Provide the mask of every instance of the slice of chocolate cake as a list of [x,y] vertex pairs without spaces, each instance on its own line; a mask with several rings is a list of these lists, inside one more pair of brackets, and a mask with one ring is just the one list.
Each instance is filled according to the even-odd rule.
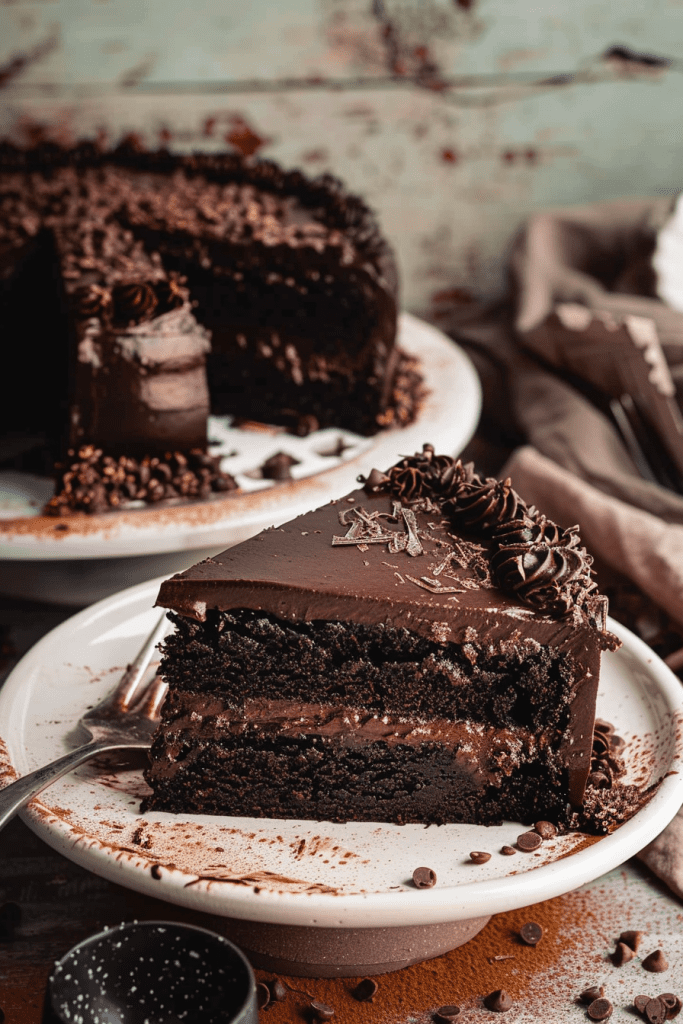
[[590,764],[601,651],[619,645],[606,628],[606,600],[596,594],[588,556],[574,528],[562,529],[525,504],[507,481],[484,480],[464,465],[425,446],[422,454],[405,459],[386,474],[373,472],[362,489],[228,550],[163,583],[157,604],[169,608],[178,630],[165,641],[163,672],[170,686],[146,777],[153,790],[145,810],[311,819],[490,824],[504,820],[560,819],[581,804]]

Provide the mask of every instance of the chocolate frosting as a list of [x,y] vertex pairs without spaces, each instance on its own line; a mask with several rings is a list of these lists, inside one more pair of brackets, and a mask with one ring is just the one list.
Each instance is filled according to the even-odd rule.
[[444,497],[458,491],[462,484],[479,478],[474,473],[471,465],[465,466],[459,461],[448,456],[436,455],[432,444],[425,444],[421,453],[417,453],[411,457],[405,457],[385,475],[374,469],[365,485],[367,490],[376,491],[386,488],[402,500],[409,502],[421,497]]
[[[512,587],[503,591],[493,573],[492,558],[498,549],[489,539],[456,534],[437,505],[424,498],[408,506],[387,495],[355,491],[342,500],[333,502],[205,560],[162,584],[157,603],[202,622],[209,611],[243,607],[266,611],[290,621],[315,619],[383,623],[406,628],[443,643],[482,639],[491,644],[529,637],[542,644],[585,643],[591,635],[600,647],[613,647],[616,642],[590,608],[574,605],[571,615],[557,615],[555,609],[535,605]],[[562,554],[574,559],[574,548],[557,548]],[[565,582],[568,570],[560,568]]]
[[514,489],[510,479],[481,478],[458,459],[435,455],[432,445],[424,445],[423,452],[403,460],[384,475],[373,471],[365,484],[370,493],[390,492],[409,505],[419,500],[435,501],[457,531],[462,529],[476,539],[492,539],[491,568],[494,578],[502,590],[544,614],[559,618],[578,611],[604,631],[607,611],[606,600],[594,594],[597,585],[591,578],[592,558],[581,544],[577,526],[563,529],[527,505]]
[[440,743],[457,753],[454,768],[477,778],[482,792],[490,785],[500,786],[503,777],[510,775],[521,766],[542,756],[552,760],[548,747],[548,738],[519,727],[514,729],[492,728],[472,722],[441,720],[419,721],[388,715],[380,716],[351,707],[286,701],[248,700],[238,716],[234,707],[217,696],[190,692],[174,694],[172,713],[163,724],[164,756],[156,759],[149,773],[150,779],[171,778],[186,769],[206,744],[211,746],[232,735],[261,733],[290,737],[314,736],[349,747],[358,747],[379,742],[392,746],[418,747],[425,743]]

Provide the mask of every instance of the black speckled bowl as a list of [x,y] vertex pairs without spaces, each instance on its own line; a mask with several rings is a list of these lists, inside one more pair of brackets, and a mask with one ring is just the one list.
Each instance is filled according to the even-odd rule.
[[225,938],[202,928],[171,922],[128,922],[99,933],[75,946],[56,965],[49,979],[43,1024],[200,1024],[258,1024],[254,977],[250,965],[239,949]]

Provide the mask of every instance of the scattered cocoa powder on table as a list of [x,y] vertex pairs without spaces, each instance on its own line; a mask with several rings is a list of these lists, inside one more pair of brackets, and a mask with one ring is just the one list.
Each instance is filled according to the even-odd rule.
[[[291,989],[288,999],[263,1011],[262,1020],[270,1024],[302,1024],[314,999],[335,1009],[334,1021],[347,1024],[434,1024],[437,1009],[450,1006],[460,1007],[457,1021],[493,1020],[493,1014],[485,1009],[484,998],[501,989],[514,1001],[510,1012],[495,1017],[511,1024],[536,1020],[586,1020],[587,1007],[580,1002],[587,989],[601,986],[617,1012],[633,1014],[633,999],[647,978],[656,978],[659,989],[676,989],[679,977],[643,972],[639,962],[619,968],[610,959],[616,939],[624,930],[648,927],[650,901],[655,892],[645,885],[634,885],[632,875],[614,872],[609,883],[599,880],[589,886],[545,902],[494,916],[483,930],[468,943],[440,957],[375,978],[378,986],[372,1002],[359,1002],[353,993],[362,978],[282,978]],[[542,939],[535,947],[524,944],[519,932],[531,919],[542,928]],[[667,934],[679,928],[679,918],[664,927]],[[272,973],[257,971],[258,980],[273,981]],[[677,971],[680,965],[678,955],[670,970]]]
[[[577,915],[577,893],[532,906],[533,918],[543,929],[543,941],[534,946],[525,945],[519,937],[520,929],[530,920],[530,907],[494,916],[484,929],[466,944],[440,957],[387,974],[375,976],[379,987],[373,1002],[359,1003],[352,994],[360,979],[349,978],[325,979],[303,978],[282,978],[293,991],[285,1002],[269,1006],[266,1012],[268,1024],[301,1024],[309,1000],[305,994],[335,1008],[335,1020],[366,1024],[386,1024],[412,1019],[431,1020],[431,1014],[442,1005],[483,1005],[482,998],[497,989],[505,989],[514,1000],[526,1001],[532,995],[543,994],[534,979],[547,974],[548,969],[565,962],[567,955],[567,920]],[[274,975],[257,970],[257,980],[270,981]],[[585,984],[574,984],[576,997]]]

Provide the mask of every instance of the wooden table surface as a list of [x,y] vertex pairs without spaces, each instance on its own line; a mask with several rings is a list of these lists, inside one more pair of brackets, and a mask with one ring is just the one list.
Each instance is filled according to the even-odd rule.
[[[478,936],[464,946],[444,956],[376,979],[379,987],[372,1003],[358,1002],[353,995],[353,980],[285,979],[288,997],[261,1010],[261,1017],[273,1024],[292,1024],[312,1019],[309,1002],[315,998],[332,1006],[339,1022],[428,1024],[439,1006],[455,1003],[463,1007],[459,1020],[495,1020],[494,1015],[483,1007],[482,998],[496,988],[507,988],[515,1002],[503,1019],[512,1024],[541,1019],[552,1022],[586,1020],[586,1008],[576,1001],[581,991],[589,985],[602,983],[615,1008],[611,1021],[633,1022],[639,1017],[631,1005],[635,995],[674,991],[683,997],[683,905],[637,862],[630,862],[581,890],[531,908],[495,916]],[[222,920],[137,894],[94,875],[56,853],[16,818],[0,835],[0,908],[7,903],[17,903],[21,916],[13,935],[3,933],[0,911],[0,1007],[10,1024],[36,1024],[41,1020],[46,981],[53,963],[78,941],[105,927],[134,919],[188,921],[223,932]],[[74,611],[0,598],[0,646],[4,675],[39,637]],[[644,932],[642,948],[632,962],[617,968],[610,959],[616,937],[626,928]],[[642,958],[657,947],[664,951],[670,966],[663,974],[648,974],[641,966]],[[537,947],[525,946],[519,939],[520,926],[531,919],[543,925],[544,935]],[[271,981],[274,975],[258,971],[256,980]]]

